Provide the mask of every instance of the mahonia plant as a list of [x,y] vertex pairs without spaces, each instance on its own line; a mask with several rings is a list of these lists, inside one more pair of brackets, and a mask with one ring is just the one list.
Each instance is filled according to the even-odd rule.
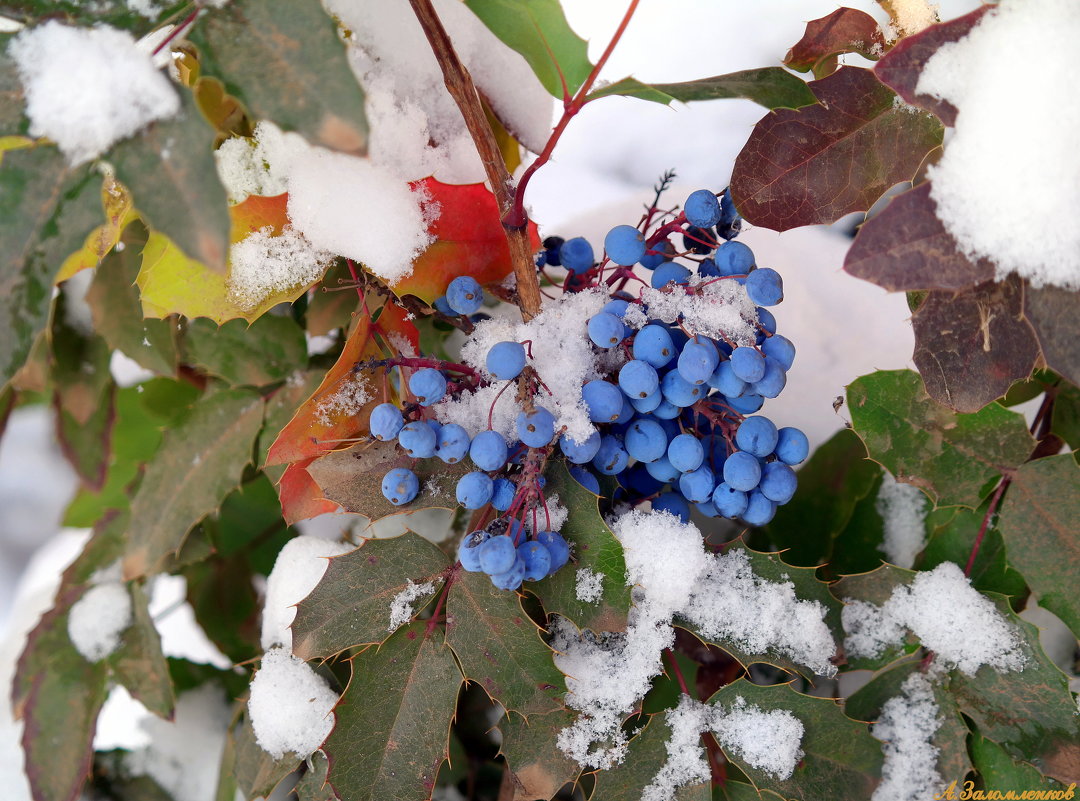
[[[1080,720],[1075,696],[1080,574],[1080,389],[1078,228],[1035,196],[1067,197],[1069,168],[1036,159],[1065,153],[1060,124],[1012,147],[980,140],[1011,79],[998,50],[1015,29],[1045,31],[1016,45],[1042,70],[1032,104],[1067,93],[1075,9],[1054,0],[1003,2],[942,23],[924,2],[883,0],[890,24],[848,7],[811,22],[780,65],[668,84],[600,78],[639,6],[632,0],[596,64],[555,0],[200,0],[179,2],[0,0],[0,144],[2,409],[49,403],[61,446],[81,482],[63,522],[92,530],[18,656],[10,696],[34,800],[295,798],[301,801],[795,799],[1072,798],[1080,775]],[[597,238],[540,230],[529,217],[527,189],[581,109],[615,94],[663,104],[744,97],[767,109],[733,164],[730,183],[674,197],[675,170],[662,174],[642,212]],[[840,399],[852,422],[821,445],[763,407],[783,392],[797,352],[775,315],[794,264],[760,264],[741,233],[831,223],[862,213],[843,266],[847,273],[908,297],[918,370],[879,371],[854,379]],[[106,701],[124,691],[142,707],[143,744],[107,750],[95,736]],[[1008,211],[990,178],[963,194],[985,171],[1024,181],[1033,210]],[[178,643],[162,621],[183,607],[202,645]],[[993,85],[956,83],[960,64],[995,71]]]

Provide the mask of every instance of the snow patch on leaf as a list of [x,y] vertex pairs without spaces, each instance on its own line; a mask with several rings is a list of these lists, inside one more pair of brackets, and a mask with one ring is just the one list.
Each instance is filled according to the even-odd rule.
[[891,563],[909,570],[913,565],[916,557],[925,545],[926,539],[925,527],[926,505],[927,498],[923,492],[913,485],[899,482],[886,470],[875,503],[875,508],[884,522],[884,540],[879,549],[883,552]]
[[387,630],[392,631],[410,620],[415,613],[412,602],[431,595],[436,590],[433,581],[418,585],[414,583],[411,579],[407,579],[405,588],[392,599],[390,610],[390,620]]
[[92,587],[71,607],[68,619],[68,635],[76,649],[87,661],[98,662],[111,654],[120,646],[122,633],[131,625],[133,617],[131,596],[126,586],[118,581],[108,581]]
[[294,656],[286,648],[272,648],[264,654],[260,668],[251,683],[248,710],[255,738],[260,747],[276,759],[281,759],[288,751],[305,758],[322,744],[333,728],[334,718],[331,714],[339,695],[304,661]]
[[882,770],[882,781],[872,796],[872,801],[919,801],[937,794],[945,783],[936,768],[939,749],[933,745],[933,737],[942,722],[930,683],[923,674],[916,672],[907,678],[901,686],[901,694],[890,699],[883,705],[879,720],[870,728],[873,736],[883,741],[884,764]]
[[291,226],[286,226],[279,235],[274,235],[271,227],[267,226],[252,233],[230,248],[230,272],[227,284],[229,299],[246,312],[257,307],[272,295],[307,285],[319,280],[334,260],[334,254],[316,248],[300,233]]
[[295,605],[305,598],[316,586],[322,578],[328,564],[328,558],[352,550],[353,546],[313,536],[299,536],[286,543],[279,553],[267,581],[261,636],[262,647],[267,650],[277,646],[283,646],[291,653],[292,643],[291,626],[296,614]]

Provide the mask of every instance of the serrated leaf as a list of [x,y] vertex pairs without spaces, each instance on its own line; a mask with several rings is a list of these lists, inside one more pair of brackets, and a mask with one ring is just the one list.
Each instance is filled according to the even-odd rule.
[[332,513],[340,509],[339,504],[324,497],[323,491],[311,476],[307,468],[314,459],[290,464],[283,471],[278,482],[279,499],[284,519],[291,525],[300,521],[316,517],[322,514]]
[[201,73],[216,75],[242,100],[254,118],[271,120],[284,129],[297,131],[310,141],[341,151],[360,153],[366,151],[367,131],[363,94],[349,66],[344,45],[335,23],[317,0],[237,0],[202,17],[188,37],[198,46]]
[[1077,580],[1080,575],[1080,537],[1076,526],[1080,516],[1080,469],[1071,453],[1031,461],[1020,466],[1006,492],[998,524],[1012,563],[1039,597],[1039,604],[1057,616],[1080,638],[1080,599],[1077,592]]
[[883,51],[886,43],[879,26],[871,16],[857,9],[841,7],[824,17],[808,22],[803,36],[788,52],[783,62],[786,66],[799,72],[813,71],[815,78],[821,78],[835,70],[839,54],[856,53],[870,60],[877,60]]
[[39,146],[6,152],[0,168],[0,218],[5,222],[0,228],[0,298],[0,383],[6,383],[26,360],[36,337],[46,327],[52,295],[53,276],[64,257],[78,249],[88,234],[100,221],[99,178],[87,167],[71,168],[56,148]]
[[725,750],[728,759],[742,769],[757,788],[775,792],[786,799],[835,799],[839,801],[864,801],[871,796],[881,771],[882,758],[880,743],[870,736],[865,726],[846,717],[835,701],[825,698],[810,697],[797,692],[788,685],[757,686],[741,678],[722,688],[709,699],[709,703],[731,704],[738,696],[764,710],[788,710],[803,723],[804,731],[801,746],[805,754],[789,779],[782,780],[749,765],[738,754]]
[[1047,365],[1075,385],[1080,385],[1080,334],[1077,322],[1080,318],[1080,293],[1050,286],[1036,289],[1029,286],[1025,288],[1024,312],[1038,339]]
[[563,785],[574,780],[581,772],[580,766],[558,748],[556,741],[559,731],[573,724],[574,716],[563,707],[549,712],[530,715],[527,720],[517,715],[509,715],[500,720],[499,727],[502,737],[500,752],[505,756],[514,786],[514,801],[532,801],[538,798],[548,799],[554,796]]
[[320,750],[310,756],[308,769],[297,784],[294,791],[297,795],[298,801],[341,801],[327,781],[329,763],[325,754]]
[[875,67],[874,71],[880,80],[892,88],[908,103],[925,109],[933,113],[946,125],[955,126],[956,109],[948,101],[916,92],[916,88],[925,65],[941,46],[964,38],[979,21],[990,7],[985,5],[965,15],[941,24],[932,25],[920,33],[902,38]]
[[880,212],[863,223],[845,257],[844,270],[857,277],[892,291],[939,290],[948,291],[968,288],[995,278],[994,265],[988,259],[971,260],[961,252],[954,237],[947,231],[937,216],[935,203],[931,197],[931,182],[925,182],[892,198]]
[[790,503],[778,507],[776,516],[767,528],[770,542],[783,552],[782,559],[790,564],[804,566],[816,565],[828,560],[835,540],[848,524],[857,503],[871,492],[882,469],[867,458],[866,449],[861,440],[850,430],[842,429],[826,442],[819,446],[807,462],[798,469],[798,488]]
[[732,196],[740,213],[751,223],[779,231],[817,223],[831,223],[847,213],[868,210],[886,190],[897,183],[913,179],[927,153],[941,144],[944,129],[932,116],[896,107],[893,93],[867,70],[846,66],[831,76],[808,84],[820,103],[797,110],[774,110],[759,122],[735,162],[731,183]]
[[145,368],[164,375],[175,375],[178,359],[176,337],[177,326],[171,321],[143,318],[139,289],[135,283],[141,264],[141,254],[149,234],[141,224],[135,224],[125,230],[121,240],[124,246],[122,250],[110,250],[101,260],[87,294],[95,329],[112,349],[119,350]]
[[884,479],[885,472],[881,470],[868,493],[855,504],[847,524],[834,540],[832,554],[822,572],[824,577],[833,578],[843,574],[853,574],[876,569],[886,558],[883,548],[885,529],[885,523],[878,509],[878,498]]
[[[887,602],[896,588],[910,584],[916,574],[912,571],[884,563],[878,568],[867,573],[845,576],[831,585],[829,589],[833,596],[846,604],[851,601],[863,601],[879,606]],[[854,656],[846,653],[847,665],[853,669],[878,670],[917,649],[917,640],[909,633],[901,643],[889,643],[877,657]]]
[[539,629],[522,608],[518,594],[495,588],[487,574],[462,571],[455,576],[446,604],[446,643],[456,654],[466,678],[479,684],[491,698],[506,709],[527,717],[560,709],[566,691],[563,675],[554,665],[552,650],[541,640]]
[[558,0],[466,0],[466,4],[495,35],[509,47],[522,55],[546,90],[556,98],[563,99],[563,86],[559,76],[561,71],[569,93],[574,94],[591,72],[592,66],[588,58],[587,43],[571,29]]
[[269,797],[278,785],[298,767],[302,760],[294,754],[286,752],[280,760],[275,759],[258,745],[249,717],[245,710],[242,719],[230,733],[230,738],[235,749],[235,767],[234,771],[237,783],[246,798]]
[[986,788],[1005,793],[1011,791],[1017,794],[1027,791],[1057,791],[1062,792],[1066,789],[1062,784],[1046,777],[1028,762],[1016,759],[998,744],[976,732],[971,735],[971,754],[974,765]]
[[452,654],[437,631],[426,637],[423,623],[403,627],[381,646],[370,648],[352,660],[353,677],[335,710],[336,726],[322,748],[330,761],[329,781],[339,796],[353,801],[414,801],[431,796],[440,765],[448,754],[448,733],[462,679]]
[[133,208],[130,194],[124,186],[107,174],[103,183],[101,194],[105,218],[105,222],[94,229],[86,239],[81,249],[70,255],[65,259],[54,280],[59,283],[68,279],[82,270],[98,266],[103,258],[115,247],[126,227],[138,218]]
[[1057,387],[1053,406],[1051,432],[1063,440],[1075,451],[1080,450],[1080,389],[1067,383],[1061,383]]
[[916,342],[913,358],[930,396],[938,402],[960,412],[975,412],[1006,393],[1014,381],[1028,378],[1039,356],[1039,348],[1034,333],[1023,317],[1024,286],[1016,277],[1001,282],[988,282],[962,292],[930,292],[912,319]]
[[[441,183],[432,177],[410,184],[413,189],[424,194],[439,207],[439,214],[427,231],[434,241],[415,261],[410,275],[394,284],[393,291],[400,296],[410,294],[419,297],[429,304],[445,292],[450,282],[458,276],[469,275],[482,284],[499,283],[512,272],[510,252],[501,220],[501,214],[494,194],[483,184],[454,185]],[[531,251],[539,250],[541,245],[536,225],[528,223],[528,240]]]
[[[663,714],[651,715],[646,725],[629,741],[626,757],[621,764],[596,774],[598,798],[627,799],[639,799],[643,797],[643,792],[652,782],[669,758],[665,745],[672,733]],[[710,781],[681,786],[672,796],[673,801],[711,801]],[[701,758],[705,759],[705,750],[701,745]]]
[[688,102],[739,98],[748,99],[768,109],[796,109],[817,103],[817,99],[805,81],[779,67],[767,67],[740,71],[679,83],[643,83],[633,78],[627,78],[590,92],[589,100],[615,95],[634,97],[664,104],[674,101]]
[[390,607],[394,598],[405,589],[410,580],[415,584],[434,582],[437,593],[441,588],[450,561],[437,547],[412,532],[394,538],[365,541],[358,549],[331,559],[322,580],[306,598],[297,604],[296,617],[292,625],[294,654],[304,659],[328,658],[354,646],[384,642],[390,635]]
[[303,330],[290,316],[264,315],[250,324],[242,320],[232,320],[220,326],[205,318],[189,321],[184,340],[187,362],[196,365],[234,385],[261,386],[285,379],[307,364],[307,347]]
[[175,697],[168,663],[162,651],[161,640],[149,612],[149,599],[145,590],[138,582],[132,582],[128,586],[132,599],[132,624],[124,633],[120,648],[107,659],[116,680],[126,688],[134,698],[159,717],[171,720],[175,704]]
[[118,178],[130,191],[136,208],[150,229],[162,233],[175,243],[190,257],[196,259],[212,272],[224,275],[228,253],[230,225],[225,191],[218,176],[213,153],[214,131],[200,114],[189,92],[180,91],[181,113],[174,118],[157,121],[133,137],[120,143],[111,150],[109,157]]
[[[927,517],[929,535],[926,546],[915,566],[920,570],[930,570],[947,561],[966,566],[985,515],[986,503],[974,511],[959,507],[948,507],[930,512]],[[1027,591],[1023,576],[1007,563],[1006,554],[999,524],[987,527],[970,574],[971,585],[978,590],[1000,593],[1019,600]]]
[[340,281],[352,281],[344,260],[339,259],[327,272],[320,288],[313,292],[309,300],[304,319],[307,332],[313,336],[324,336],[340,329],[350,329],[354,313],[361,313],[358,295],[350,289],[340,289]]
[[[630,591],[626,583],[626,566],[621,545],[599,514],[597,497],[570,477],[565,465],[558,461],[546,470],[548,483],[545,489],[549,496],[557,494],[562,505],[570,512],[560,532],[572,548],[573,560],[552,576],[527,586],[540,599],[546,612],[560,615],[572,621],[576,626],[597,631],[625,631],[630,602]],[[592,603],[578,600],[576,589],[576,573],[587,568],[602,577],[602,595],[598,602]]]
[[231,489],[238,484],[244,467],[251,463],[255,440],[262,423],[263,405],[258,395],[247,390],[222,390],[195,403],[190,417],[168,432],[162,448],[148,463],[145,475],[131,506],[131,530],[135,533],[124,557],[124,572],[126,579],[153,573],[169,555],[178,551],[192,527],[208,514],[214,512]]
[[957,414],[933,401],[927,394],[918,375],[911,370],[877,372],[858,379],[848,386],[847,399],[855,431],[864,442],[871,457],[885,466],[898,480],[919,486],[939,505],[962,505],[974,508],[990,491],[989,481],[1023,463],[1035,445],[1021,416],[994,403],[973,414]]
[[193,609],[196,622],[214,645],[234,663],[241,664],[259,656],[260,608],[259,598],[251,581],[253,571],[244,553],[226,557],[215,555],[186,566],[183,572],[187,587],[186,599]]

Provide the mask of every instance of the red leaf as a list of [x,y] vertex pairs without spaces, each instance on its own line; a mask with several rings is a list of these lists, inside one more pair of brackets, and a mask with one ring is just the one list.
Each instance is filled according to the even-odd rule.
[[803,37],[789,51],[784,60],[785,65],[799,72],[813,71],[816,78],[822,78],[835,70],[839,54],[855,52],[871,60],[878,60],[885,46],[884,37],[876,21],[866,13],[855,9],[842,7],[825,17],[808,22]]
[[891,291],[944,290],[964,289],[994,278],[994,266],[984,258],[972,263],[958,248],[955,241],[936,216],[935,205],[930,195],[931,184],[927,182],[894,197],[882,211],[862,225],[845,258],[844,268],[847,272]]
[[892,88],[908,103],[925,109],[933,113],[947,126],[955,125],[956,109],[949,103],[924,94],[916,94],[915,90],[924,66],[942,45],[964,38],[991,7],[984,5],[976,10],[948,22],[934,25],[917,34],[903,38],[875,67],[874,72],[881,81]]
[[[440,214],[428,230],[436,241],[415,261],[412,274],[392,287],[398,295],[412,294],[430,303],[443,294],[451,280],[462,275],[472,276],[481,284],[499,283],[512,271],[510,255],[495,197],[483,184],[456,185],[442,184],[431,177],[413,184],[413,188],[423,188],[440,208]],[[534,251],[540,249],[540,241],[535,223],[529,222],[529,239]]]
[[942,143],[943,130],[936,118],[894,105],[895,95],[868,70],[846,66],[828,77],[808,84],[821,103],[796,110],[776,109],[759,121],[734,165],[731,188],[737,210],[751,223],[778,231],[811,224],[831,223],[848,213],[867,210],[890,186],[913,179],[928,152]]
[[299,521],[327,513],[332,513],[338,509],[338,504],[323,497],[321,490],[306,468],[315,459],[309,459],[301,462],[290,464],[283,473],[278,485],[278,490],[284,518],[287,524],[292,525]]

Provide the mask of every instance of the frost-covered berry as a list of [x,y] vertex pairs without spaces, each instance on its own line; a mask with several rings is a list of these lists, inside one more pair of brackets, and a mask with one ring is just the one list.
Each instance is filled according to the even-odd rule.
[[526,569],[524,561],[520,558],[517,558],[509,570],[501,573],[491,575],[492,584],[499,589],[508,591],[517,589],[521,584],[525,577]]
[[786,504],[793,496],[797,487],[797,480],[795,472],[787,465],[781,462],[769,462],[763,469],[759,489],[766,498],[778,504]]
[[402,505],[410,502],[415,499],[419,491],[419,480],[415,473],[407,468],[400,467],[389,470],[383,478],[381,487],[382,493],[386,499],[395,505]]
[[587,326],[588,335],[593,343],[602,348],[610,348],[616,346],[624,339],[625,331],[625,326],[621,319],[614,314],[602,311],[589,319]]
[[721,482],[715,489],[712,497],[712,501],[719,514],[725,517],[733,518],[741,516],[747,506],[747,496],[746,492],[734,489],[725,482]]
[[559,251],[559,256],[562,266],[572,273],[580,273],[589,270],[594,264],[594,252],[590,243],[582,237],[575,237],[564,242]]
[[698,469],[704,461],[704,448],[699,438],[691,434],[686,433],[675,436],[670,442],[667,449],[667,457],[672,466],[680,472],[690,472]]
[[493,494],[490,502],[497,511],[504,512],[508,510],[512,505],[518,487],[509,479],[500,477],[493,480]]
[[748,275],[745,286],[749,299],[759,306],[775,306],[783,300],[783,287],[781,275],[771,268],[759,268]]
[[798,465],[808,457],[809,445],[807,437],[800,429],[793,427],[785,427],[778,430],[778,440],[775,449],[775,453],[778,459],[788,465]]
[[551,564],[551,554],[543,543],[534,540],[522,543],[517,549],[518,555],[525,567],[524,579],[533,581],[543,579],[548,575]]
[[458,549],[458,559],[464,569],[469,572],[481,572],[481,567],[479,559],[479,548],[491,535],[482,529],[472,532],[464,537]]
[[740,346],[733,351],[730,358],[732,369],[736,376],[747,383],[755,383],[763,377],[765,370],[764,358],[756,349],[746,346]]
[[778,438],[778,432],[774,423],[766,417],[760,416],[746,418],[740,425],[736,433],[735,441],[738,448],[762,459],[772,453],[777,444]]
[[742,451],[737,451],[729,456],[725,462],[723,470],[723,480],[731,489],[748,492],[756,488],[761,476],[761,467],[757,458],[750,454]]
[[673,492],[661,493],[657,498],[652,501],[652,507],[654,511],[666,511],[676,516],[684,523],[689,522],[690,518],[690,510],[688,502],[679,493]]
[[661,368],[665,366],[675,357],[676,351],[670,334],[666,328],[656,324],[649,324],[640,329],[634,338],[632,349],[634,358],[647,362],[655,368]]
[[665,262],[657,267],[652,273],[650,277],[650,285],[654,288],[658,289],[666,286],[671,282],[681,285],[687,284],[691,275],[691,271],[684,266],[675,262]]
[[536,537],[536,541],[542,544],[548,549],[551,563],[548,575],[555,572],[569,561],[570,552],[568,543],[558,532],[542,531]]
[[398,441],[407,454],[414,458],[427,458],[434,456],[437,443],[437,435],[431,426],[425,421],[414,421],[404,425],[398,435]]
[[483,303],[483,292],[478,282],[470,276],[458,276],[448,286],[446,296],[449,305],[457,314],[469,315],[475,313]]
[[595,456],[600,446],[601,436],[599,432],[594,430],[585,440],[579,442],[571,439],[565,434],[559,438],[559,447],[570,463],[577,464],[584,464],[590,462]]
[[448,464],[455,464],[461,461],[468,453],[470,444],[470,438],[466,430],[460,425],[453,423],[449,423],[441,427],[437,435],[437,441],[435,455]]
[[589,410],[590,419],[594,422],[601,422],[605,423],[617,420],[622,411],[624,396],[620,389],[613,384],[598,379],[587,382],[582,388],[582,399]]
[[482,570],[489,575],[503,573],[511,569],[517,557],[516,548],[512,539],[504,533],[489,538],[479,546],[479,561]]
[[796,351],[794,344],[784,336],[778,334],[774,334],[763,341],[761,345],[761,351],[765,356],[774,358],[784,370],[789,370],[793,363],[795,357]]
[[768,498],[759,490],[754,490],[748,494],[747,508],[740,516],[746,523],[756,526],[762,526],[770,522],[775,515],[777,504]]
[[590,472],[586,468],[579,466],[572,466],[569,471],[570,475],[580,484],[586,489],[596,495],[600,495],[600,487],[598,479]]

